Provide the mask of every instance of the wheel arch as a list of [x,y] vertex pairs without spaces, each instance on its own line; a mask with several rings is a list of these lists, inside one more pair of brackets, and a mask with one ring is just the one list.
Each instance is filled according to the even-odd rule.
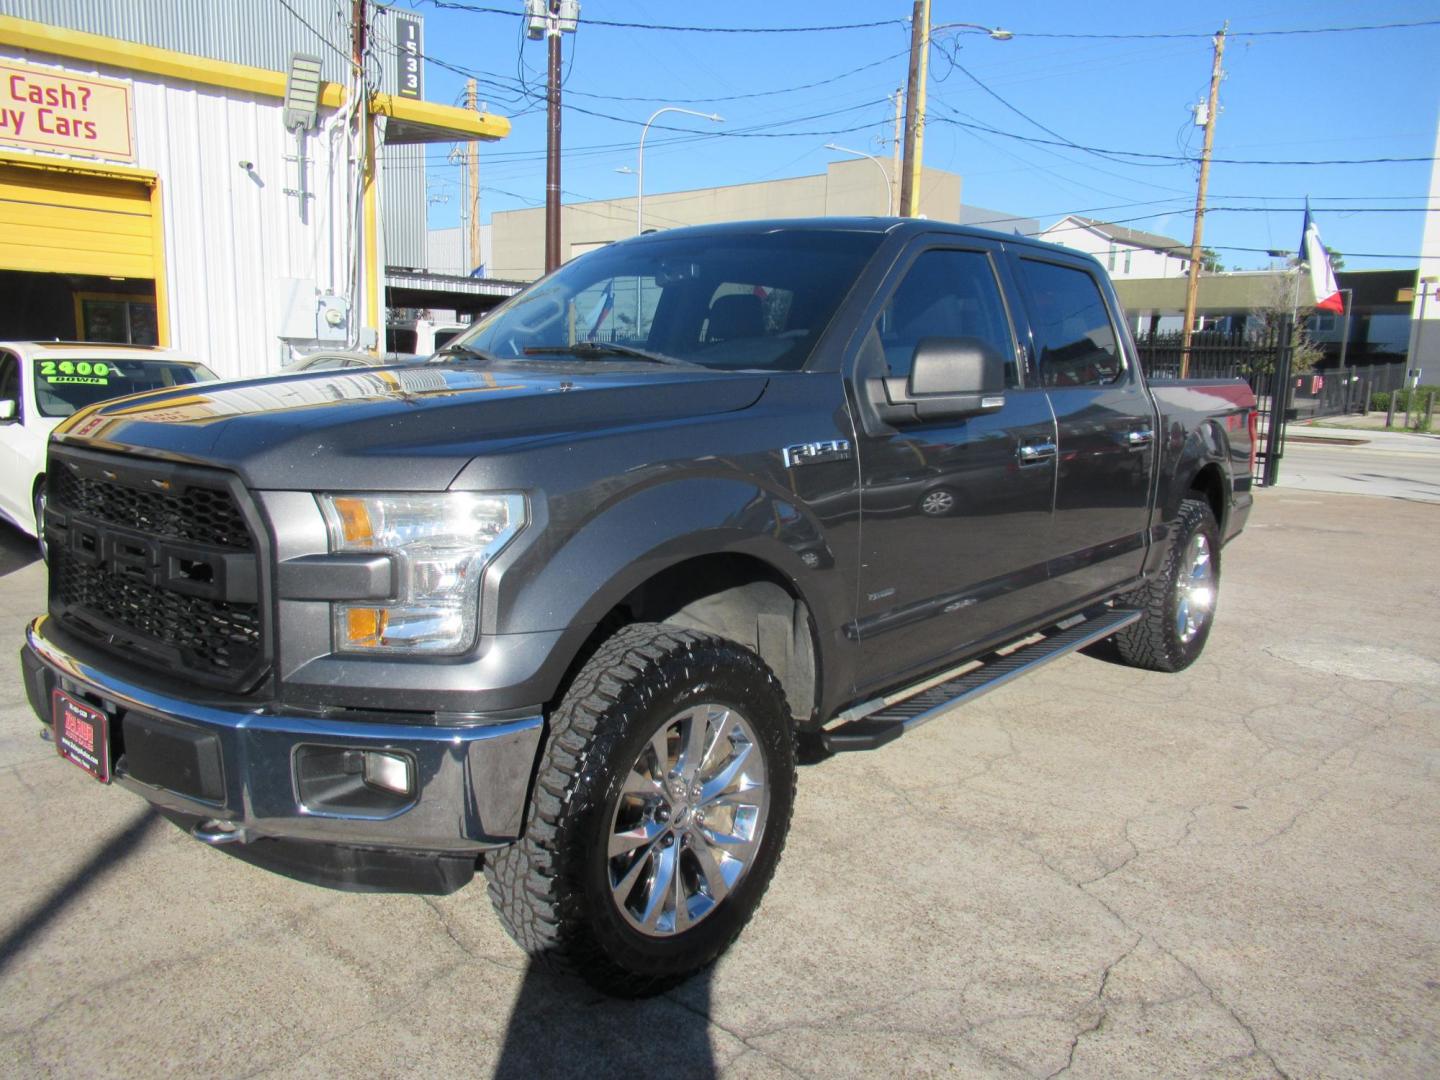
[[1233,493],[1233,480],[1226,466],[1230,456],[1229,440],[1222,425],[1208,418],[1189,433],[1177,458],[1163,503],[1163,522],[1174,522],[1183,500],[1198,495],[1210,506],[1223,537]]
[[666,623],[727,638],[753,651],[770,667],[784,689],[793,717],[801,726],[812,720],[819,707],[821,655],[816,618],[799,584],[773,563],[750,552],[713,552],[677,558],[637,579],[626,573],[598,593],[591,603],[598,604],[594,627],[568,663],[554,699],[559,700],[584,664],[615,631],[636,622]]

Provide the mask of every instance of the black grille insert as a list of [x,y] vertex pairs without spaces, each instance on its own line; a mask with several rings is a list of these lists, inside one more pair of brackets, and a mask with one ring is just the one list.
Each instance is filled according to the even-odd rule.
[[146,490],[122,485],[104,478],[81,475],[66,469],[56,469],[50,479],[49,498],[52,504],[96,521],[123,526],[144,533],[235,550],[252,550],[253,544],[243,516],[229,491],[195,486],[180,487],[178,491]]
[[267,662],[265,619],[258,588],[258,543],[239,500],[244,494],[228,474],[55,447],[47,480],[46,535],[50,551],[50,611],[62,624],[85,639],[128,660],[225,689],[244,689],[258,677]]

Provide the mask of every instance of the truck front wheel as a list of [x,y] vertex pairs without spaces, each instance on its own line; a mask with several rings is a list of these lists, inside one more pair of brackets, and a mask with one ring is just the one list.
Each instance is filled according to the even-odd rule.
[[1163,570],[1150,584],[1118,602],[1120,606],[1134,606],[1145,612],[1141,619],[1113,636],[1119,653],[1128,665],[1172,673],[1188,667],[1202,652],[1213,620],[1219,585],[1220,557],[1219,527],[1207,502],[1192,498],[1181,502],[1171,547]]
[[527,831],[517,844],[485,857],[490,896],[508,932],[529,953],[555,967],[573,972],[607,993],[636,997],[660,992],[710,964],[730,945],[758,906],[778,863],[790,821],[795,789],[795,738],[782,688],[757,655],[731,641],[662,624],[635,624],[619,630],[588,660],[553,716],[538,770]]

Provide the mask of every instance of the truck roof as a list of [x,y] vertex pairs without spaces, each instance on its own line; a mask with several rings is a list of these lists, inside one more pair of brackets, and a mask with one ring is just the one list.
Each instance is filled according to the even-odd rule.
[[759,232],[804,231],[827,232],[854,232],[908,235],[942,233],[1021,245],[1043,251],[1056,251],[1094,261],[1091,256],[1078,250],[1013,233],[1006,233],[974,226],[920,218],[834,216],[830,217],[759,219],[686,226],[646,232],[643,236],[620,241],[624,243],[642,243],[648,240],[691,235],[752,235]]

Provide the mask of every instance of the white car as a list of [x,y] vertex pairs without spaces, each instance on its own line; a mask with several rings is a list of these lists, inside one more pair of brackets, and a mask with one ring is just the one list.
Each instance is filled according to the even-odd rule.
[[200,362],[168,349],[81,342],[0,342],[0,514],[30,536],[38,536],[44,498],[44,476],[48,438],[57,425],[76,411],[93,403],[143,391],[214,380],[218,377]]

